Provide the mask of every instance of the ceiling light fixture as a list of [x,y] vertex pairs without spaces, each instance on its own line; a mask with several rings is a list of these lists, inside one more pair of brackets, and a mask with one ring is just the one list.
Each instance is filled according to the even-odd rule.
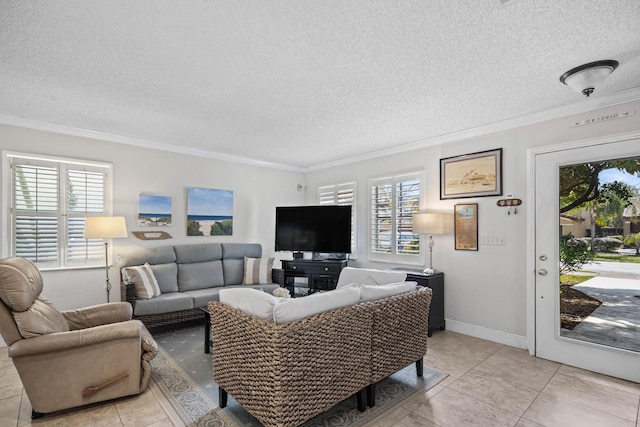
[[574,68],[566,72],[560,77],[560,81],[564,84],[569,86],[578,92],[582,93],[587,97],[594,92],[596,86],[600,85],[619,65],[618,61],[612,60],[603,60],[585,64]]

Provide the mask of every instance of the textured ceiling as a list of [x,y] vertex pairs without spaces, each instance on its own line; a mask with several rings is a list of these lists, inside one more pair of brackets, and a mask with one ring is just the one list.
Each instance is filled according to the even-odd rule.
[[105,1],[83,0],[0,1],[0,115],[65,126],[173,146],[304,169],[398,147],[497,122],[587,101],[557,80],[568,69],[593,60],[616,59],[621,65],[601,88],[597,88],[593,99],[640,87],[640,0],[512,0],[504,4],[499,0],[355,0]]

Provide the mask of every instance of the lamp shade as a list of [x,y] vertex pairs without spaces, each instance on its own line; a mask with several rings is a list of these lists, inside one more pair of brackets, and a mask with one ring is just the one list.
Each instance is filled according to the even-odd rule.
[[125,220],[125,218],[121,216],[104,217],[94,216],[85,217],[85,224],[84,237],[88,239],[91,238],[107,239],[114,238],[124,238],[128,237]]
[[414,215],[412,221],[413,232],[418,234],[433,235],[443,235],[451,233],[452,221],[452,215],[447,213],[420,213]]

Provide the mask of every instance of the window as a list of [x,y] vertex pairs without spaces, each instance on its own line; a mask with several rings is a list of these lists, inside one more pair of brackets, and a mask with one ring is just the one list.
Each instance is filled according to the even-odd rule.
[[10,190],[11,198],[9,215],[11,231],[9,249],[10,255],[26,258],[32,261],[40,268],[63,268],[99,265],[104,262],[104,247],[102,239],[87,239],[83,238],[85,217],[89,215],[106,216],[110,211],[108,203],[111,185],[111,165],[45,157],[39,157],[15,154],[6,155],[10,163]]
[[420,244],[419,236],[412,231],[412,216],[419,211],[422,179],[422,175],[418,173],[370,180],[370,244],[369,251],[371,260],[418,264],[420,263]]
[[352,205],[352,216],[351,227],[352,231],[351,236],[351,253],[350,258],[356,258],[357,250],[357,241],[356,214],[355,210],[356,204],[356,182],[351,182],[349,183],[319,187],[318,190],[318,203],[321,205]]

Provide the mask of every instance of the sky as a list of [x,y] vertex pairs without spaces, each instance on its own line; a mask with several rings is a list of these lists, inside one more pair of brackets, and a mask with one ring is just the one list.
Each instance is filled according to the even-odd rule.
[[623,182],[633,186],[639,190],[640,190],[640,178],[636,175],[632,175],[624,171],[621,171],[617,169],[607,169],[602,171],[599,175],[600,185],[616,181]]
[[188,190],[188,215],[208,215],[233,216],[233,191],[229,190],[225,190],[191,187]]
[[165,214],[171,214],[171,196],[159,196],[140,194],[139,197],[139,212],[142,213]]

